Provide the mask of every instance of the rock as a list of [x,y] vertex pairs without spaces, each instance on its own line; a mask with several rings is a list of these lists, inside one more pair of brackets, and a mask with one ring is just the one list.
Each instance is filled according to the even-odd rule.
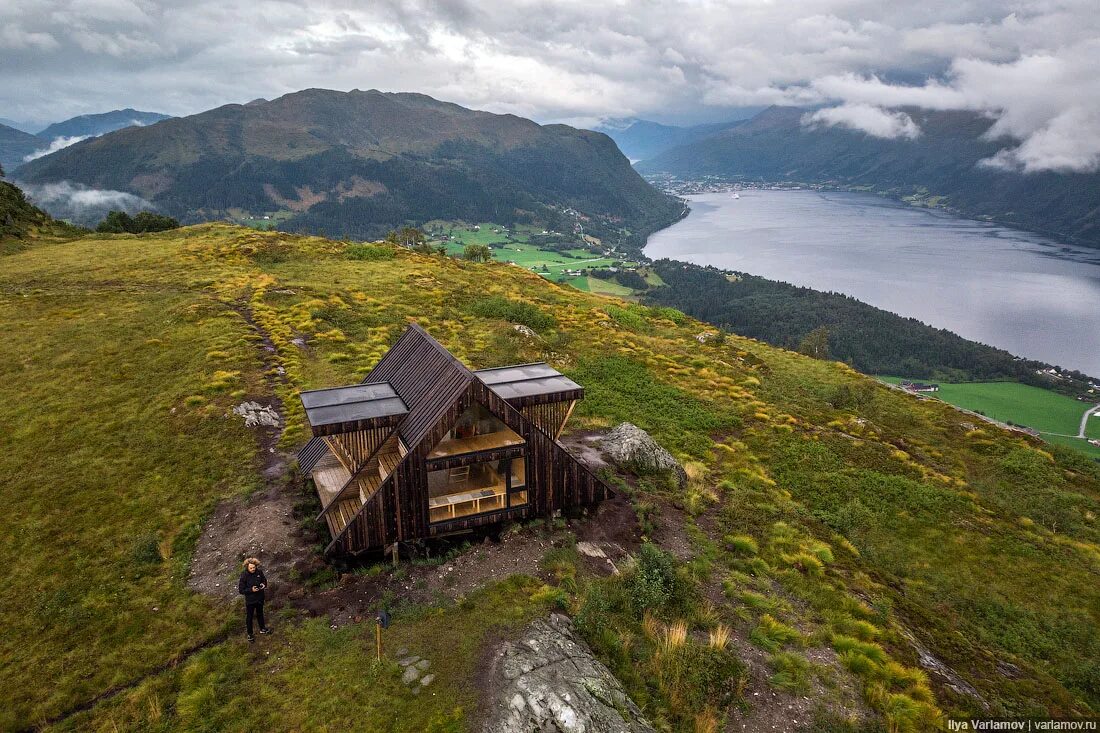
[[426,674],[420,681],[420,686],[424,687],[428,686],[435,678],[435,674]]
[[517,642],[505,642],[496,656],[491,673],[497,691],[492,711],[482,733],[528,733],[532,731],[553,731],[557,733],[654,733],[654,729],[643,717],[640,710],[626,694],[618,681],[574,632],[571,621],[563,615],[553,614],[548,618],[534,621]]
[[270,405],[264,406],[252,401],[246,401],[233,408],[233,413],[244,418],[246,427],[257,427],[261,426],[272,427],[278,427],[281,421],[277,411]]
[[683,488],[687,481],[687,474],[683,467],[666,449],[661,446],[645,431],[630,423],[621,423],[608,433],[600,443],[605,454],[619,466],[637,473],[655,473],[669,471],[676,477],[679,487]]
[[423,659],[415,663],[415,666],[419,669],[423,671],[428,669],[430,665],[430,661],[426,659]]
[[399,660],[399,665],[406,667],[414,665],[422,658],[414,655]]
[[408,651],[407,647],[402,647],[396,650],[396,656],[403,657],[407,655]]
[[704,344],[713,339],[718,335],[713,332],[705,331],[697,334],[694,337],[699,343]]
[[411,685],[419,679],[420,675],[420,670],[413,666],[406,667],[402,676],[402,682],[407,685]]
[[521,324],[514,324],[513,327],[514,330],[523,336],[529,338],[537,338],[537,335],[535,331],[529,327]]

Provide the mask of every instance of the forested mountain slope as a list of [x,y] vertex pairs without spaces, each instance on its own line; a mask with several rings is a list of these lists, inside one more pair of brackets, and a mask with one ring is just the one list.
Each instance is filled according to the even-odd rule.
[[949,207],[971,217],[987,217],[1006,224],[1045,233],[1093,247],[1100,247],[1100,174],[1046,172],[1025,174],[980,164],[1014,141],[984,137],[994,120],[972,112],[940,112],[917,109],[905,109],[922,131],[916,138],[885,139],[838,127],[815,127],[802,124],[806,109],[773,106],[746,122],[661,153],[637,166],[643,173],[667,172],[686,177],[709,175],[752,180],[833,183],[852,186],[864,186],[901,197],[915,195],[924,203]]
[[310,89],[273,100],[228,106],[142,128],[129,128],[78,144],[22,167],[20,178],[33,183],[68,180],[98,188],[127,191],[142,196],[170,215],[192,222],[244,213],[284,212],[291,215],[285,229],[357,238],[375,238],[396,225],[438,218],[504,222],[539,219],[551,210],[575,209],[588,219],[584,228],[591,233],[640,244],[646,234],[672,221],[681,207],[646,184],[606,135],[559,125],[542,126],[520,117],[475,111],[420,95]]

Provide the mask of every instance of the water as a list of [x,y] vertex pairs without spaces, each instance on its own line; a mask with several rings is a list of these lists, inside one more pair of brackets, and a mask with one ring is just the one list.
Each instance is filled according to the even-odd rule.
[[740,271],[817,289],[844,293],[874,305],[1024,356],[1100,376],[1100,251],[1070,247],[1032,233],[906,206],[873,195],[835,192],[749,190],[735,200],[728,193],[690,196],[692,211],[684,220],[650,237],[645,253],[653,259],[667,258]]

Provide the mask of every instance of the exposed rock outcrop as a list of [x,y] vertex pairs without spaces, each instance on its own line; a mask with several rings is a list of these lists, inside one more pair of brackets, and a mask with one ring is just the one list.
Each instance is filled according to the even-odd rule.
[[621,467],[639,473],[654,473],[669,471],[675,476],[681,488],[687,483],[687,475],[685,469],[666,449],[661,446],[645,431],[630,423],[621,423],[606,435],[601,444],[602,450],[610,459]]
[[233,413],[244,418],[246,427],[257,427],[262,426],[279,428],[280,422],[279,414],[273,406],[265,406],[253,401],[246,401],[233,408]]
[[607,668],[595,658],[586,644],[576,636],[571,621],[563,615],[553,614],[547,619],[540,619],[531,624],[519,641],[505,643],[494,658],[492,673],[498,692],[496,705],[482,733],[655,733],[653,729]]

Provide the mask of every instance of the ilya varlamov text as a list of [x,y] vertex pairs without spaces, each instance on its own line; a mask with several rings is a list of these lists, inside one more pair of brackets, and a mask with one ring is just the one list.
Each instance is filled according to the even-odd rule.
[[947,724],[948,731],[1097,731],[1100,721],[1095,720],[1057,720],[1053,719],[1039,720],[968,719],[958,720],[948,719]]

